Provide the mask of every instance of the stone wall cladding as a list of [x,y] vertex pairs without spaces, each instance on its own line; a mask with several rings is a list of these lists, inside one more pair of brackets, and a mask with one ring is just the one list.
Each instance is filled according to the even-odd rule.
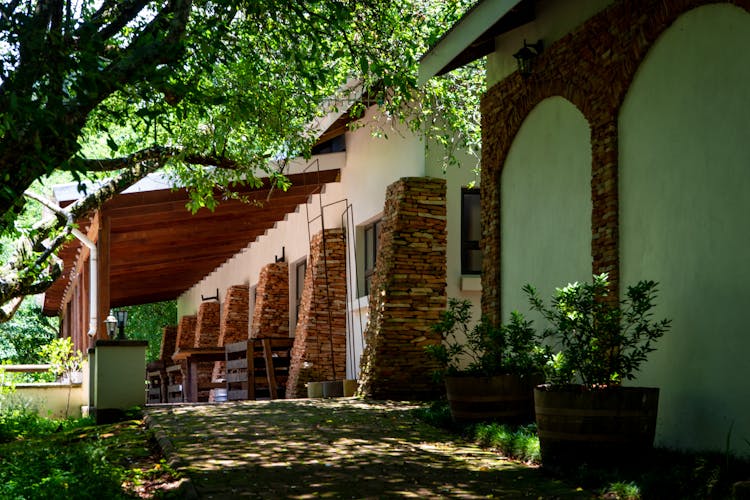
[[214,347],[218,346],[219,337],[220,315],[220,306],[219,302],[204,302],[200,304],[197,316],[195,340],[194,347]]
[[[195,343],[195,337],[197,321],[197,315],[187,315],[180,318],[177,328],[176,350],[193,348]],[[181,375],[180,379],[183,381],[187,381],[187,363],[184,359],[176,363],[180,366]]]
[[176,350],[190,348],[194,347],[195,341],[195,335],[197,319],[197,316],[193,315],[187,315],[180,318],[177,329]]
[[359,395],[381,399],[420,399],[432,397],[440,391],[432,378],[431,373],[438,366],[425,354],[424,346],[441,341],[430,329],[446,306],[446,186],[444,180],[428,178],[403,178],[388,187],[377,260],[369,302],[369,320],[365,333],[366,346],[362,359],[362,370]]
[[656,39],[682,14],[696,7],[718,3],[730,3],[750,11],[750,0],[737,0],[726,2],[707,0],[621,0],[595,15],[579,27],[544,50],[535,60],[532,74],[524,80],[518,73],[511,75],[488,90],[482,101],[482,155],[481,188],[483,268],[482,279],[482,313],[495,323],[501,320],[500,301],[500,242],[502,235],[500,224],[500,183],[502,169],[512,142],[526,116],[541,100],[554,96],[564,97],[581,110],[591,126],[592,170],[591,182],[592,204],[592,243],[593,273],[609,272],[614,292],[619,291],[618,115],[619,110],[639,66]]
[[329,229],[313,236],[310,243],[310,256],[307,268],[292,352],[292,357],[286,393],[288,398],[305,397],[305,383],[313,381],[341,380],[346,376],[346,245],[342,229]]
[[256,291],[256,298],[251,337],[257,338],[284,336],[289,336],[289,271],[287,262],[269,263],[261,270]]
[[[249,285],[235,285],[229,287],[226,291],[224,303],[221,309],[221,316],[219,330],[218,346],[223,346],[227,344],[241,341],[248,339],[249,311]],[[224,368],[225,364],[222,360],[214,364],[213,376],[213,380],[217,380],[224,377]]]
[[159,359],[163,361],[167,365],[172,363],[171,357],[174,353],[176,349],[177,341],[178,327],[175,325],[164,326],[162,332],[162,339],[160,349],[160,354]]
[[[201,303],[198,310],[196,325],[196,330],[194,347],[218,347],[220,316],[220,303],[211,301]],[[213,376],[214,362],[202,362],[197,364],[198,381],[199,385],[204,385],[211,382]],[[209,400],[209,393],[198,393],[198,401],[204,401]]]

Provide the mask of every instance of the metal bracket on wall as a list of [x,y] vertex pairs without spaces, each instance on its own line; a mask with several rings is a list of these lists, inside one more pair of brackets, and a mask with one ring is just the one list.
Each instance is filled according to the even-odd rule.
[[282,246],[282,250],[281,257],[275,256],[275,262],[277,263],[281,262],[285,262],[285,248],[286,247]]
[[214,296],[204,297],[201,293],[201,299],[202,301],[215,300],[218,302],[219,302],[219,291],[217,287],[216,291],[216,295]]

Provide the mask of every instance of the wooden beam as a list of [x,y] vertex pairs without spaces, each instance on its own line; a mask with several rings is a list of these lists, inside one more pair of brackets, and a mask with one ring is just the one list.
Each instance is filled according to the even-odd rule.
[[213,212],[203,209],[193,214],[185,209],[171,209],[167,207],[154,205],[147,207],[132,207],[126,210],[120,210],[109,215],[116,221],[113,232],[124,232],[140,225],[152,225],[159,222],[183,222],[205,220],[215,220],[219,218],[238,218],[247,217],[251,215],[272,214],[283,211],[287,212],[295,210],[297,206],[308,201],[310,195],[306,193],[300,193],[260,206],[235,201],[225,203],[216,208]]

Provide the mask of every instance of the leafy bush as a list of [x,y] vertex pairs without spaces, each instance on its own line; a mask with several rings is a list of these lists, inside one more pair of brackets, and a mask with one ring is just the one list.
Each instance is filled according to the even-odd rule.
[[[117,438],[100,439],[113,434],[102,434],[90,418],[58,420],[41,418],[32,408],[16,399],[4,399],[5,403],[0,408],[0,499],[94,499],[105,498],[109,499],[134,498],[123,492],[122,481],[137,479],[134,474],[113,460],[125,454],[128,460],[132,459],[137,449],[123,448],[119,441],[109,442]],[[113,446],[120,450],[117,454],[113,453]]]
[[74,350],[72,341],[70,337],[66,337],[55,339],[40,348],[40,353],[50,364],[50,370],[57,378],[65,375],[69,376],[73,372],[80,371],[83,358],[80,350]]
[[605,386],[633,379],[649,353],[655,350],[653,344],[670,328],[671,320],[653,321],[651,312],[657,295],[657,283],[653,281],[641,281],[627,288],[626,298],[620,301],[614,300],[607,273],[593,276],[592,283],[573,283],[557,290],[548,308],[531,285],[525,285],[524,290],[528,295],[533,309],[541,313],[551,326],[545,329],[544,336],[560,341],[561,353],[554,357],[547,371],[548,381],[557,384],[573,384],[577,378],[586,386]]
[[40,346],[52,340],[57,335],[56,318],[51,319],[42,315],[40,306],[36,305],[34,300],[25,300],[11,320],[0,324],[0,361],[6,361],[16,364],[36,364],[44,362],[38,352]]
[[122,491],[120,484],[122,475],[107,462],[104,445],[96,442],[71,442],[66,445],[63,453],[59,446],[38,440],[17,442],[11,446],[7,445],[0,458],[0,498],[43,498],[47,499],[92,498],[128,498]]
[[21,438],[25,439],[40,436],[54,432],[89,425],[93,422],[90,418],[68,419],[59,420],[43,418],[39,416],[35,407],[16,394],[6,394],[0,397],[0,443],[13,441]]
[[[450,298],[447,309],[441,315],[440,321],[433,326],[433,331],[439,334],[442,341],[438,344],[429,345],[424,349],[439,363],[440,369],[434,374],[438,380],[445,376],[466,375],[490,376],[504,374],[527,374],[540,373],[546,361],[549,350],[542,346],[530,320],[526,321],[520,313],[514,311],[508,324],[495,327],[484,318],[472,328],[470,328],[472,301]],[[468,366],[463,366],[468,359]]]
[[162,328],[166,325],[173,325],[177,323],[177,313],[176,300],[125,307],[124,309],[128,311],[128,318],[126,334],[129,339],[138,340],[144,340],[148,341],[147,353],[146,354],[148,363],[159,359],[162,336]]

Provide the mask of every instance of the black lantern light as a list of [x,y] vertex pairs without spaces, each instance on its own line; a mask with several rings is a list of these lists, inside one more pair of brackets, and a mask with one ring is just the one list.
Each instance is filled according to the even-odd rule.
[[543,51],[543,41],[539,39],[536,43],[530,44],[524,40],[524,46],[513,55],[517,62],[518,70],[522,77],[527,78],[531,73],[533,60]]
[[127,310],[115,310],[114,314],[116,317],[118,327],[118,331],[117,340],[125,340],[125,327],[127,322],[128,312]]
[[107,334],[110,339],[113,338],[115,333],[118,322],[117,318],[111,314],[104,321],[106,328]]

